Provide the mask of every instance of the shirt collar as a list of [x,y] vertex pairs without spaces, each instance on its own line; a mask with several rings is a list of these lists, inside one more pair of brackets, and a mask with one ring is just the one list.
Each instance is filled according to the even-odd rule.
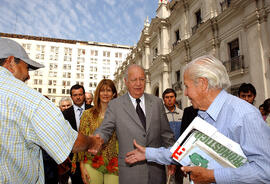
[[226,98],[228,93],[224,90],[222,90],[217,96],[206,111],[209,115],[214,121],[217,121],[218,116],[226,100]]
[[165,105],[164,104],[166,114],[170,113],[174,113],[179,114],[177,111],[177,109],[175,105],[173,106],[175,107],[173,112],[170,111],[170,109],[169,111]]
[[[137,103],[135,98],[132,97],[128,91],[128,94],[133,104],[136,104]],[[140,98],[141,102],[144,103],[144,93]]]
[[80,105],[80,107],[74,104],[74,106],[75,110],[79,110],[77,109],[82,108],[84,111],[85,109],[85,103],[83,103],[81,107]]
[[11,72],[6,68],[2,66],[0,66],[0,71],[3,70],[3,72],[4,72],[10,76],[13,76],[15,78]]

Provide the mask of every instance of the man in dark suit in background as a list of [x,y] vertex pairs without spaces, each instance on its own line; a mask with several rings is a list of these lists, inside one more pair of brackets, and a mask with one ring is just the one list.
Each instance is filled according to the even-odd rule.
[[190,107],[186,107],[184,110],[183,116],[182,119],[181,127],[180,131],[181,129],[180,136],[183,133],[193,120],[198,114],[198,109],[194,109],[193,106],[188,106]]
[[[73,129],[74,129],[79,132],[80,118],[84,110],[91,108],[93,106],[85,104],[85,91],[84,87],[78,84],[71,86],[70,92],[71,98],[73,102],[73,105],[69,108],[64,111],[63,112],[64,118],[69,121],[69,122]],[[77,169],[76,170],[74,174],[69,174],[71,178],[72,182],[72,184],[83,184],[83,182],[81,178],[81,174],[80,169]],[[72,160],[73,154],[70,154],[69,158]],[[80,168],[79,163],[76,163],[77,167],[78,168]]]

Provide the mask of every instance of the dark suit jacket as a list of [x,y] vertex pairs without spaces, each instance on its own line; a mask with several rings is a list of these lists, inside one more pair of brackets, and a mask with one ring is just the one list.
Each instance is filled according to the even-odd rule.
[[[64,111],[63,112],[64,118],[68,121],[69,121],[70,124],[74,130],[78,131],[77,128],[75,115],[73,105],[72,106]],[[71,176],[72,183],[81,184],[83,184],[83,182],[81,178],[81,174],[80,169],[79,162],[76,163],[77,167],[75,174],[71,174],[69,171],[70,178]],[[92,106],[93,105],[89,105],[85,104],[85,110],[91,108]],[[71,161],[73,157],[73,153],[70,153],[69,157],[70,159]],[[71,164],[70,162],[70,166],[71,168]]]
[[184,132],[189,125],[197,115],[198,114],[198,110],[193,108],[193,106],[188,106],[190,107],[186,107],[184,110],[184,111],[182,119],[181,127],[181,131],[180,135]]
[[115,130],[116,132],[119,144],[119,153],[118,157],[119,169],[119,184],[162,184],[166,183],[165,167],[161,165],[151,162],[141,162],[131,165],[126,164],[124,159],[127,152],[134,150],[133,141],[134,139],[140,144],[144,146],[157,148],[162,146],[167,147],[173,145],[174,141],[174,136],[170,128],[163,104],[161,99],[152,95],[144,94],[145,100],[146,122],[146,131],[144,128],[134,107],[128,94],[126,94],[110,101],[103,121],[100,127],[94,132],[98,134],[107,142]]
[[[64,118],[68,121],[69,121],[70,124],[74,130],[78,131],[77,128],[75,115],[73,105],[72,106],[64,111],[63,112]],[[92,106],[93,105],[89,105],[85,104],[85,110],[91,108]]]

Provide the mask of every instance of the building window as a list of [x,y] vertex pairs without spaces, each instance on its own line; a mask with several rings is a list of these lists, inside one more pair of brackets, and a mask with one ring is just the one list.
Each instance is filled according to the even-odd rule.
[[58,67],[58,65],[54,63],[50,63],[49,68],[51,70],[56,70]]
[[76,73],[76,78],[79,79],[84,79],[84,73]]
[[179,29],[175,31],[175,33],[176,43],[179,39],[180,41],[180,34]]
[[176,81],[180,81],[181,80],[180,77],[181,79],[180,70],[179,70],[175,72],[176,76]]
[[118,52],[115,53],[115,58],[122,58],[122,53]]
[[90,72],[97,72],[98,70],[96,66],[90,66]]
[[85,60],[85,58],[83,57],[77,57],[77,64],[84,64]]
[[178,28],[175,32],[175,42],[173,44],[173,48],[181,41],[179,29]]
[[84,72],[84,65],[77,65],[77,71],[79,71]]
[[98,50],[91,50],[90,53],[91,56],[98,56]]
[[43,76],[43,71],[41,70],[36,70],[38,71],[34,71],[34,76]]
[[231,1],[232,0],[225,0],[221,2],[220,1],[221,10],[222,12],[226,10],[226,9],[230,7]]
[[90,64],[96,65],[97,63],[97,58],[90,58]]
[[97,78],[97,74],[89,74],[89,78],[92,79],[96,80]]
[[199,9],[199,10],[195,12],[195,18],[196,24],[193,28],[192,26],[192,34],[196,34],[195,33],[199,26],[202,22],[201,11],[201,9]]
[[72,55],[72,48],[64,48],[64,54],[67,55]]
[[103,51],[103,57],[110,57],[110,52],[108,51]]
[[51,51],[50,49],[51,53],[50,56],[50,60],[54,60],[54,61],[58,60],[59,47],[51,46]]
[[49,71],[48,76],[51,77],[57,77],[57,72]]
[[58,54],[59,50],[59,47],[51,46],[51,53]]
[[238,38],[234,40],[233,41],[228,43],[230,53],[230,57],[231,59],[235,57],[238,57],[240,55],[239,42]]
[[42,93],[42,88],[33,88],[40,93]]
[[71,64],[63,64],[63,69],[66,70],[71,70]]
[[42,85],[42,80],[40,79],[34,79],[34,84],[37,85]]
[[78,56],[79,56],[83,55],[84,57],[85,53],[85,49],[78,49]]
[[180,85],[182,85],[181,80],[181,75],[180,70],[179,70],[175,72],[176,80],[176,82],[172,84],[172,88],[176,91],[182,90],[182,86]]
[[201,13],[201,9],[199,9],[196,13],[195,11],[196,23],[197,25],[201,24],[202,20]]
[[49,80],[48,83],[48,85],[56,86],[56,80]]
[[45,45],[37,45],[36,47],[36,51],[40,51],[41,53],[45,53]]
[[70,86],[70,81],[62,81],[62,86],[66,87],[64,86]]
[[63,72],[63,78],[71,78],[71,73],[69,72]]
[[102,69],[103,69],[103,73],[110,73],[110,67],[103,66]]
[[69,94],[70,93],[70,89],[62,89],[62,94]]
[[229,67],[229,71],[233,71],[237,70],[241,68],[244,68],[243,57],[240,56],[239,40],[238,38],[228,43],[229,50],[230,54],[229,52],[230,58],[229,63],[227,63]]
[[158,56],[158,48],[156,46],[153,50],[153,54],[154,58]]
[[27,51],[30,51],[31,47],[31,44],[22,44],[23,48]]
[[34,58],[44,60],[44,54],[40,53],[36,54],[36,57]]
[[84,82],[80,81],[76,81],[76,84],[78,84],[82,86],[84,86]]
[[56,94],[56,88],[48,88],[48,94]]
[[110,65],[110,60],[108,59],[103,59],[103,65]]

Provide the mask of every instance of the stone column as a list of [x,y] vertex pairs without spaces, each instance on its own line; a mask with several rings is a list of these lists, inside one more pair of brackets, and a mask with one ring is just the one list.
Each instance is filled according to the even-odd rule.
[[150,60],[149,58],[150,56],[150,50],[149,45],[147,42],[145,45],[145,53],[144,51],[145,55],[144,57],[145,61],[145,69],[146,79],[146,83],[145,92],[151,94],[151,86],[150,75],[149,71],[150,63],[149,64]]
[[171,87],[169,83],[170,83],[169,80],[170,82],[169,77],[169,70],[168,63],[165,61],[163,61],[163,66],[162,81],[162,88],[160,88],[162,94],[164,90],[170,87]]
[[160,48],[160,54],[163,55],[168,54],[169,52],[169,33],[167,28],[166,25],[162,25],[161,28],[161,33]]

